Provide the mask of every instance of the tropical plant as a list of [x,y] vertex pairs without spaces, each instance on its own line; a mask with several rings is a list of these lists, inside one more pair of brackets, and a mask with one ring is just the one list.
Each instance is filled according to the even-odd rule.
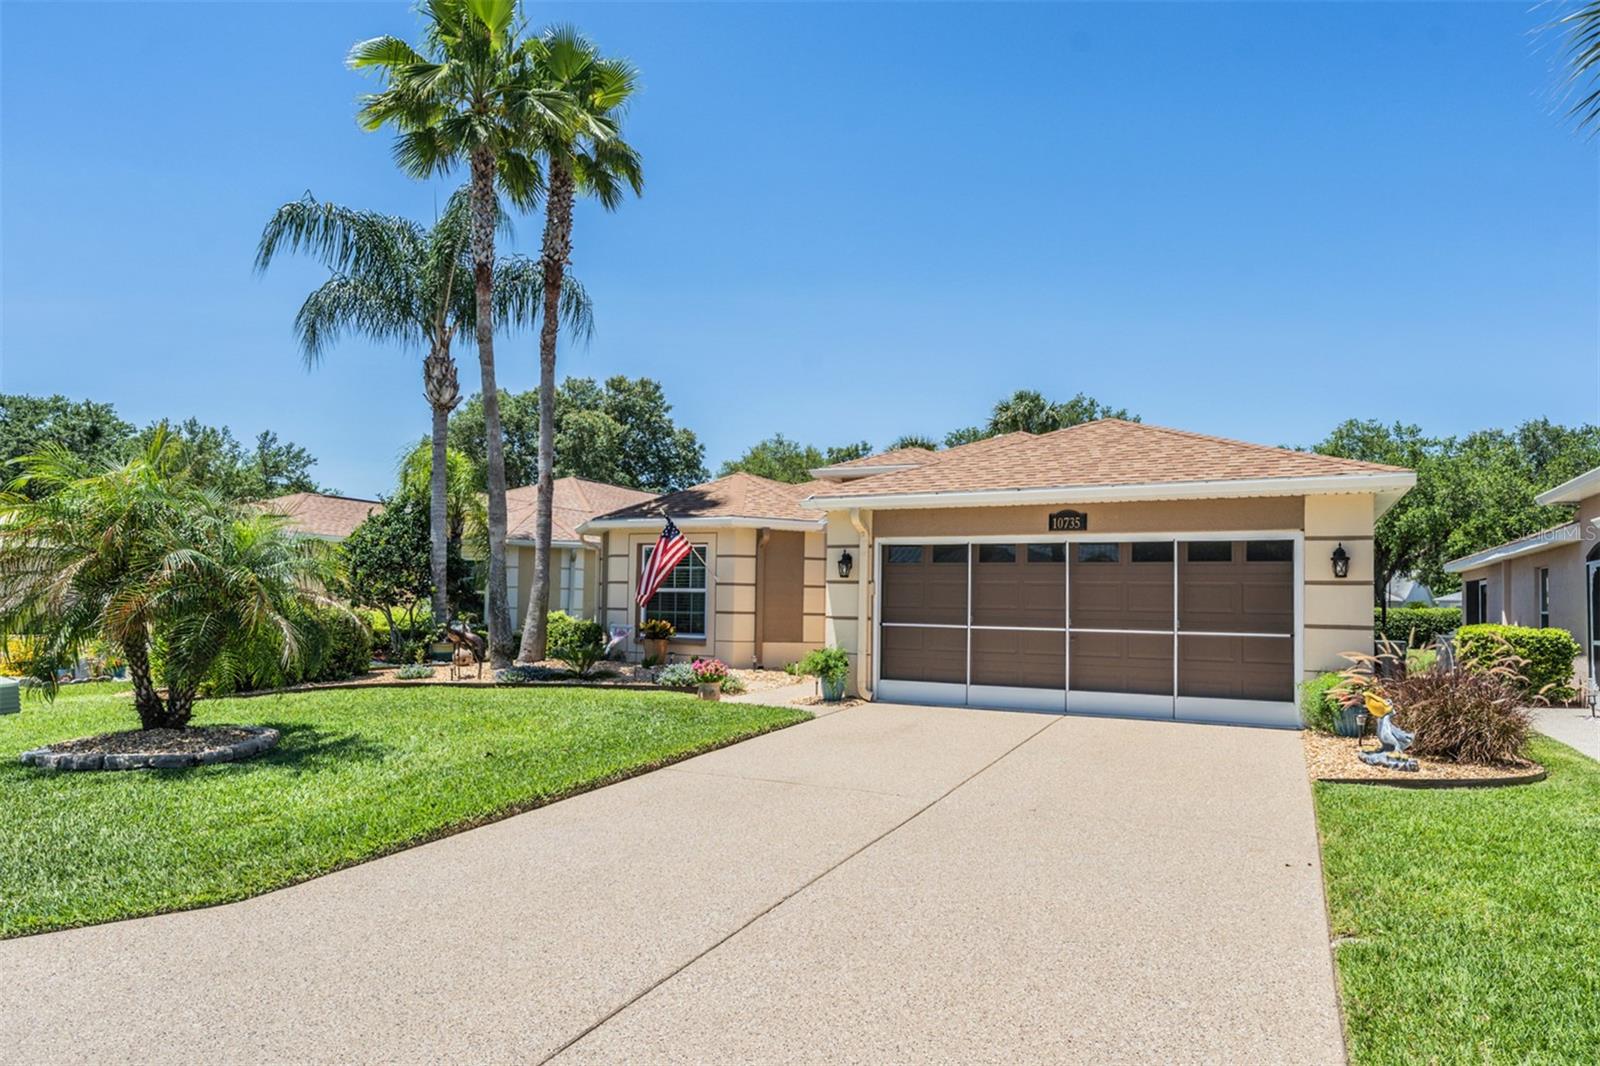
[[[282,633],[269,629],[248,638],[231,642],[199,687],[202,695],[213,696],[280,688],[304,683],[340,680],[366,673],[372,659],[372,635],[364,621],[343,607],[300,604],[287,612],[298,637],[293,655],[285,655]],[[165,648],[158,643],[151,654],[153,671],[159,677],[165,662]]]
[[639,624],[638,633],[641,639],[654,640],[670,640],[677,635],[675,627],[669,620],[658,618],[647,618]]
[[[408,456],[402,470],[402,486],[430,502],[430,557],[435,589],[432,599],[436,619],[448,618],[448,542],[453,536],[458,550],[468,520],[477,510],[471,471],[447,453],[448,416],[461,400],[453,349],[454,338],[475,326],[478,311],[469,241],[471,206],[466,190],[457,190],[431,229],[400,216],[354,209],[306,196],[280,206],[262,232],[256,259],[256,270],[265,271],[279,251],[308,253],[325,265],[333,275],[306,298],[294,321],[307,368],[320,362],[329,346],[350,331],[375,340],[414,345],[426,352],[421,361],[424,394],[432,413],[431,444]],[[494,264],[491,299],[494,320],[501,325],[531,326],[541,311],[544,287],[540,265],[524,257],[507,255]],[[586,333],[592,328],[591,307],[579,283],[566,278],[557,316],[570,328]],[[503,226],[506,220],[496,204],[497,223]]]
[[[287,533],[281,518],[236,505],[212,490],[196,487],[177,464],[170,438],[158,432],[139,456],[122,464],[90,464],[55,446],[20,460],[21,472],[0,497],[0,638],[28,635],[34,651],[29,670],[49,697],[56,692],[55,664],[72,660],[87,643],[97,639],[119,650],[129,667],[136,710],[143,728],[183,728],[202,684],[240,643],[274,633],[285,664],[297,656],[303,637],[293,618],[298,607],[327,600],[318,591],[331,576],[319,544]],[[152,669],[152,646],[162,649],[159,677]]]
[[1555,22],[1556,27],[1564,31],[1566,37],[1565,54],[1569,67],[1568,84],[1582,95],[1570,106],[1569,115],[1576,120],[1580,129],[1592,133],[1600,121],[1600,0],[1585,0]]
[[[635,88],[638,73],[629,61],[603,57],[594,43],[569,28],[550,29],[529,45],[530,63],[541,91],[563,102],[532,123],[530,147],[544,162],[547,179],[544,227],[540,260],[545,281],[545,314],[553,314],[571,254],[574,200],[579,192],[594,198],[607,211],[619,206],[627,189],[638,195],[644,186],[639,156],[620,136],[620,116]],[[551,538],[552,534],[557,332],[552,323],[540,328],[539,453],[535,524],[535,567],[519,656],[525,662],[542,659],[547,645],[546,619],[549,607]]]
[[840,693],[851,669],[847,651],[840,647],[824,647],[811,650],[800,660],[787,668],[791,674],[817,677],[828,691]]
[[905,434],[891,441],[886,450],[892,451],[904,449],[918,448],[930,451],[937,451],[940,447],[940,442],[931,437],[918,434]]
[[606,644],[604,627],[597,621],[574,618],[562,612],[551,612],[550,623],[549,656],[568,665],[577,677],[584,677],[604,656]]
[[[397,36],[382,36],[356,43],[347,60],[353,68],[378,72],[383,89],[363,98],[359,118],[368,131],[392,126],[397,132],[394,156],[401,169],[419,179],[445,174],[465,162],[469,171],[470,236],[475,308],[473,327],[478,348],[485,418],[488,546],[487,626],[492,665],[501,669],[510,663],[513,637],[506,578],[506,485],[496,382],[493,303],[496,227],[500,216],[496,188],[517,208],[531,208],[543,190],[543,176],[529,148],[536,127],[564,125],[571,120],[569,97],[539,84],[516,0],[422,0],[426,37],[421,52]],[[554,316],[563,278],[546,278],[557,294],[545,304]]]

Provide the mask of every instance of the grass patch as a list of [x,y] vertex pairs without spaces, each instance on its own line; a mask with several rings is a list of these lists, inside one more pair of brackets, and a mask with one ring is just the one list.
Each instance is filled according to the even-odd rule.
[[680,693],[570,688],[555,689],[367,688],[198,703],[195,724],[235,723],[272,726],[283,733],[279,747],[248,762],[170,771],[43,773],[16,761],[22,750],[78,736],[137,727],[126,686],[97,685],[66,689],[54,705],[27,699],[22,713],[0,721],[0,938],[242,899],[700,751],[811,717],[798,709],[703,701]]
[[1535,737],[1528,753],[1550,771],[1547,781],[1528,786],[1475,790],[1414,790],[1317,783],[1314,787],[1333,934],[1351,939],[1335,948],[1352,1060],[1356,1063],[1600,1062],[1600,765],[1558,742]]

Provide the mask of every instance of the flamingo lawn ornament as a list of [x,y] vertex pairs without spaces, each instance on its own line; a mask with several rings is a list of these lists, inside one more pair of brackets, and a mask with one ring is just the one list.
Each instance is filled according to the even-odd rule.
[[1358,758],[1370,765],[1379,765],[1402,771],[1414,772],[1420,769],[1416,759],[1403,757],[1404,752],[1410,748],[1415,740],[1415,734],[1399,727],[1393,720],[1393,709],[1391,703],[1372,693],[1367,693],[1364,698],[1368,714],[1377,718],[1376,733],[1380,746],[1377,751],[1369,752],[1364,751],[1358,752]]
[[486,643],[484,639],[472,631],[469,624],[463,621],[448,623],[445,633],[445,639],[454,646],[452,657],[454,661],[454,651],[464,648],[470,651],[475,661],[481,666],[486,656]]

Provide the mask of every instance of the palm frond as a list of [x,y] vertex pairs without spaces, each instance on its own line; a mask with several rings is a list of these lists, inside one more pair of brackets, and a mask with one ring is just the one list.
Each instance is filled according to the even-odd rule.
[[1600,0],[1586,0],[1578,7],[1553,23],[1566,35],[1565,56],[1567,61],[1569,90],[1583,94],[1568,108],[1568,113],[1576,122],[1580,130],[1586,130],[1591,136],[1600,131]]

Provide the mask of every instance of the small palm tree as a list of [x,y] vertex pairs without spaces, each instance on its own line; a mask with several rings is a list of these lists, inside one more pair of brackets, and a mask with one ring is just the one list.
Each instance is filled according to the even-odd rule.
[[[550,29],[528,48],[540,90],[567,103],[534,127],[532,149],[545,163],[547,175],[546,213],[540,260],[545,284],[543,296],[547,315],[557,304],[571,252],[574,202],[578,192],[591,196],[608,210],[616,209],[628,189],[639,195],[643,186],[640,158],[620,135],[620,116],[636,87],[638,71],[625,60],[602,57],[594,43],[569,28]],[[555,329],[540,328],[540,388],[539,467],[536,501],[535,568],[518,659],[525,661],[541,660],[546,653],[550,578],[550,546],[553,515],[553,479],[557,336]]]
[[[475,328],[477,312],[468,236],[472,208],[465,190],[456,192],[431,230],[402,217],[357,210],[305,196],[278,208],[262,233],[256,260],[257,271],[264,271],[280,251],[305,252],[318,258],[334,275],[307,297],[294,320],[307,366],[318,364],[328,347],[348,331],[378,340],[420,345],[427,351],[422,361],[423,391],[432,411],[431,564],[435,587],[432,602],[435,619],[447,618],[446,594],[448,485],[449,464],[445,458],[449,414],[461,399],[452,347],[455,337]],[[491,302],[497,325],[533,325],[545,304],[543,278],[538,262],[511,255],[496,262]],[[557,311],[558,320],[585,336],[592,330],[592,307],[580,283],[564,276]]]
[[1577,120],[1579,127],[1593,133],[1600,124],[1600,0],[1586,0],[1576,8],[1557,20],[1555,25],[1564,31],[1567,39],[1565,51],[1569,66],[1569,82],[1582,95],[1570,107],[1570,114]]
[[[298,603],[326,602],[320,591],[330,576],[321,546],[291,536],[280,518],[244,508],[194,484],[177,465],[171,440],[160,430],[141,454],[128,462],[93,467],[56,446],[20,460],[21,472],[0,497],[0,637],[23,636],[31,649],[30,671],[53,697],[58,667],[73,661],[86,642],[100,640],[119,648],[128,664],[141,728],[181,728],[188,723],[199,686],[233,647],[269,632],[277,635],[286,664],[300,652],[293,612]],[[155,676],[151,651],[161,648],[161,677]]]
[[424,51],[394,36],[382,36],[355,44],[347,60],[353,68],[375,70],[383,80],[383,91],[364,97],[359,117],[365,129],[394,128],[398,133],[394,153],[400,169],[422,179],[446,173],[465,162],[470,170],[471,244],[476,314],[474,325],[479,357],[486,429],[489,550],[487,617],[492,663],[499,668],[510,664],[512,634],[506,583],[506,484],[494,356],[492,303],[495,261],[496,187],[518,208],[532,208],[542,191],[542,174],[526,147],[536,124],[563,121],[568,101],[536,84],[516,0],[424,0],[421,6],[426,22]]

